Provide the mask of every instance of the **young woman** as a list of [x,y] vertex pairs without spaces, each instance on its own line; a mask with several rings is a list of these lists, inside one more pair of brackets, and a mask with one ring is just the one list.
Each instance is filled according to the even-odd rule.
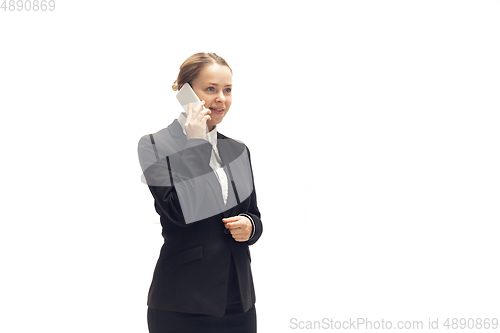
[[213,53],[199,53],[191,56],[181,65],[179,75],[173,86],[174,91],[181,89],[185,84],[189,84],[202,102],[194,108],[190,104],[187,113],[183,113],[167,127],[153,134],[143,136],[139,143],[139,157],[146,181],[154,198],[155,209],[160,216],[164,241],[154,273],[148,297],[148,324],[150,333],[185,332],[225,332],[256,333],[255,294],[250,264],[251,260],[248,246],[254,244],[262,235],[262,223],[257,205],[249,152],[245,145],[219,133],[217,127],[229,111],[232,100],[232,71],[224,59]]

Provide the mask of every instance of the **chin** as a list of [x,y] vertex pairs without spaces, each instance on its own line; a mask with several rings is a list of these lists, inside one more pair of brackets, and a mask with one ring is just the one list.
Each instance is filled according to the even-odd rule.
[[211,127],[219,125],[221,122],[216,122],[208,124],[208,127],[211,128]]
[[213,125],[217,125],[221,123],[224,118],[224,114],[223,116],[219,116],[212,120],[214,120],[214,121],[210,123]]

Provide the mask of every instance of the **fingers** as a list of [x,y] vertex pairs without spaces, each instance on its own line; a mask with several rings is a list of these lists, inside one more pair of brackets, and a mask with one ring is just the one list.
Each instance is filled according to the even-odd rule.
[[246,237],[248,238],[242,237],[232,237],[236,240],[234,241],[243,242],[244,242],[248,240],[250,238]]
[[201,101],[201,103],[197,103],[199,104],[194,108],[192,103],[188,103],[188,111],[187,120],[189,121],[192,119],[197,119],[201,112],[210,109],[204,109],[205,101]]
[[198,112],[204,109],[205,102],[204,100],[199,103],[197,105],[194,109],[194,111]]
[[237,241],[246,241],[248,240],[250,236],[250,232],[244,228],[238,228],[236,229],[230,229],[232,237]]
[[251,225],[246,217],[242,216],[236,216],[232,217],[224,218],[222,220],[225,224],[226,228],[230,229],[231,230],[240,228],[244,228],[246,229],[250,227]]
[[211,110],[206,108],[204,108],[205,102],[205,101],[201,101],[193,111],[194,117],[193,115],[193,119],[195,119],[199,122],[204,123],[209,120],[211,119],[210,112],[211,114]]
[[201,122],[205,122],[210,119],[211,119],[210,112],[211,114],[211,110],[209,109],[204,109],[200,111],[198,115],[197,120]]
[[231,228],[230,230],[231,234],[234,239],[239,241],[241,240],[245,241],[249,239],[250,234],[249,230],[248,232],[245,228]]
[[234,222],[230,222],[226,223],[226,228],[231,229],[243,228],[247,227],[247,224],[245,222],[241,221],[238,221]]
[[243,242],[248,240],[251,234],[252,227],[247,218],[243,216],[236,216],[232,217],[228,217],[221,220],[225,223],[225,227],[230,231],[232,236],[236,241]]
[[193,106],[192,108],[192,103],[188,103],[187,121],[188,122],[190,121],[191,117],[193,110],[192,112]]
[[237,221],[241,219],[241,216],[235,216],[231,217],[223,218],[222,220],[224,223],[229,222],[233,222]]
[[184,127],[186,134],[187,139],[206,139],[207,121],[211,119],[210,114],[212,110],[203,108],[205,101],[201,101],[194,109],[192,103],[188,103],[188,113],[186,121]]

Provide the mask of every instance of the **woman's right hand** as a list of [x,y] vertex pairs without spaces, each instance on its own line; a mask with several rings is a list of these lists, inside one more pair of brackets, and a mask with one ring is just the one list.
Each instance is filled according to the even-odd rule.
[[207,121],[211,119],[209,114],[211,113],[210,109],[204,109],[205,101],[201,101],[193,110],[192,103],[188,103],[188,110],[187,119],[184,128],[186,132],[187,139],[206,139],[207,125]]

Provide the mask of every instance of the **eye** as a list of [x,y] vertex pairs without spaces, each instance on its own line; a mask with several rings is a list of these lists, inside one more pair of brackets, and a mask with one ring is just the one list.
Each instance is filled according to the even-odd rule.
[[233,90],[230,88],[228,88],[224,90],[228,93],[229,93]]
[[214,91],[214,87],[209,87],[205,90],[213,92]]

